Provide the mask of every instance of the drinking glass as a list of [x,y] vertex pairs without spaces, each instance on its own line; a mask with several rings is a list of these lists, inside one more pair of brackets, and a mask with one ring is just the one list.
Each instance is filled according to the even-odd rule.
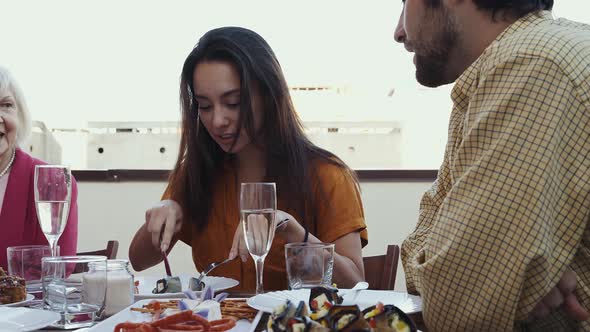
[[275,183],[241,183],[240,201],[241,221],[246,245],[249,252],[255,262],[256,274],[256,294],[263,294],[263,271],[264,261],[273,242],[275,231],[276,199],[276,188]]
[[[50,247],[46,245],[28,245],[24,246],[12,246],[7,248],[8,271],[9,275],[15,275],[23,278],[26,282],[27,293],[33,294],[37,298],[41,299],[42,295],[41,275],[42,271],[42,258],[52,256],[52,251]],[[57,251],[59,255],[59,246],[57,246]]]
[[68,167],[56,165],[36,165],[35,170],[34,182],[35,190],[35,200],[38,219],[42,230],[46,237],[52,250],[52,256],[57,256],[56,245],[67,223],[70,208],[71,194],[71,173]]
[[91,326],[104,317],[105,313],[107,286],[107,260],[105,256],[60,256],[56,257],[42,257],[42,280],[44,309],[59,313],[61,319],[51,326],[63,329],[70,329]]
[[285,253],[287,274],[290,289],[309,288],[320,286],[328,287],[332,285],[332,281],[334,258],[334,251],[335,245],[331,243],[315,243],[304,242],[300,243],[290,243],[285,245]]

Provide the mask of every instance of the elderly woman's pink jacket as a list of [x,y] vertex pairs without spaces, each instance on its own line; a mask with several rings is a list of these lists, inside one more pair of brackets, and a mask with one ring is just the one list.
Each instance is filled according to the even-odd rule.
[[[48,246],[48,242],[39,225],[37,217],[34,196],[34,175],[35,165],[46,164],[42,161],[34,158],[17,148],[14,162],[9,175],[7,186],[0,215],[0,267],[7,269],[6,247],[12,246],[41,244]],[[78,213],[77,208],[77,185],[72,176],[72,191],[70,209],[68,221],[63,233],[58,242],[60,249],[60,255],[75,255],[77,250]]]

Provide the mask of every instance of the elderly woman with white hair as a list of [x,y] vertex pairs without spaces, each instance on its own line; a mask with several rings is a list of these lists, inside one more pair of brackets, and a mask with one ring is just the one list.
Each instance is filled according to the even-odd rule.
[[[48,243],[40,227],[37,217],[34,199],[34,173],[35,165],[46,164],[42,161],[34,158],[20,148],[26,140],[31,131],[32,122],[26,104],[24,97],[17,83],[5,68],[0,67],[0,267],[7,269],[6,248],[10,246],[29,245],[47,245]],[[68,220],[64,231],[58,242],[61,255],[75,255],[77,248],[77,186],[73,180],[70,210]]]

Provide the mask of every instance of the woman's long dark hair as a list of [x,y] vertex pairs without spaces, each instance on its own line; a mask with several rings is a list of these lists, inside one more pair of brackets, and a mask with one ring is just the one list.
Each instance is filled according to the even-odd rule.
[[[201,39],[185,60],[181,75],[180,92],[182,119],[182,133],[178,158],[169,180],[170,196],[182,206],[185,219],[195,224],[201,230],[208,222],[209,210],[212,205],[212,189],[228,156],[211,137],[198,118],[198,105],[194,97],[193,76],[196,65],[204,61],[221,61],[233,65],[240,77],[240,105],[239,128],[243,126],[254,144],[263,145],[266,156],[266,180],[277,182],[278,197],[288,200],[289,204],[303,220],[299,221],[311,231],[315,233],[317,222],[314,217],[318,206],[324,204],[322,195],[314,185],[319,180],[312,161],[322,159],[340,167],[356,181],[355,175],[341,160],[331,153],[314,145],[305,135],[302,124],[294,108],[286,81],[274,52],[262,37],[250,30],[238,27],[225,27],[209,31]],[[259,136],[254,129],[251,102],[255,90],[262,100],[264,119]]]

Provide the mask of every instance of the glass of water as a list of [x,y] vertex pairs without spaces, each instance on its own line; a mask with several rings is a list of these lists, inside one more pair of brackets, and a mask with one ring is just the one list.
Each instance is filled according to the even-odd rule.
[[107,287],[107,260],[105,256],[61,256],[57,257],[43,257],[42,262],[42,280],[44,309],[56,312],[61,315],[61,319],[51,326],[63,329],[70,329],[91,326],[97,321],[104,317],[105,303]]
[[240,202],[241,219],[246,246],[255,263],[256,273],[256,294],[263,294],[263,271],[264,261],[269,251],[273,241],[275,233],[276,197],[276,188],[275,183],[241,183]]
[[57,256],[56,247],[58,241],[66,226],[69,214],[71,197],[71,173],[68,167],[56,165],[36,165],[34,177],[34,191],[37,215],[41,228],[47,239],[52,250],[52,256]]
[[289,243],[285,245],[285,253],[287,274],[290,289],[309,288],[320,286],[331,286],[332,281],[334,258],[334,249],[335,245],[330,243],[314,243],[302,242],[300,243]]
[[[25,279],[26,283],[27,293],[33,294],[39,301],[42,297],[42,286],[41,282],[42,266],[42,257],[52,257],[52,251],[50,247],[46,245],[28,245],[26,246],[13,246],[7,248],[8,269],[9,275],[16,275]],[[57,252],[59,255],[59,246],[57,246]]]

